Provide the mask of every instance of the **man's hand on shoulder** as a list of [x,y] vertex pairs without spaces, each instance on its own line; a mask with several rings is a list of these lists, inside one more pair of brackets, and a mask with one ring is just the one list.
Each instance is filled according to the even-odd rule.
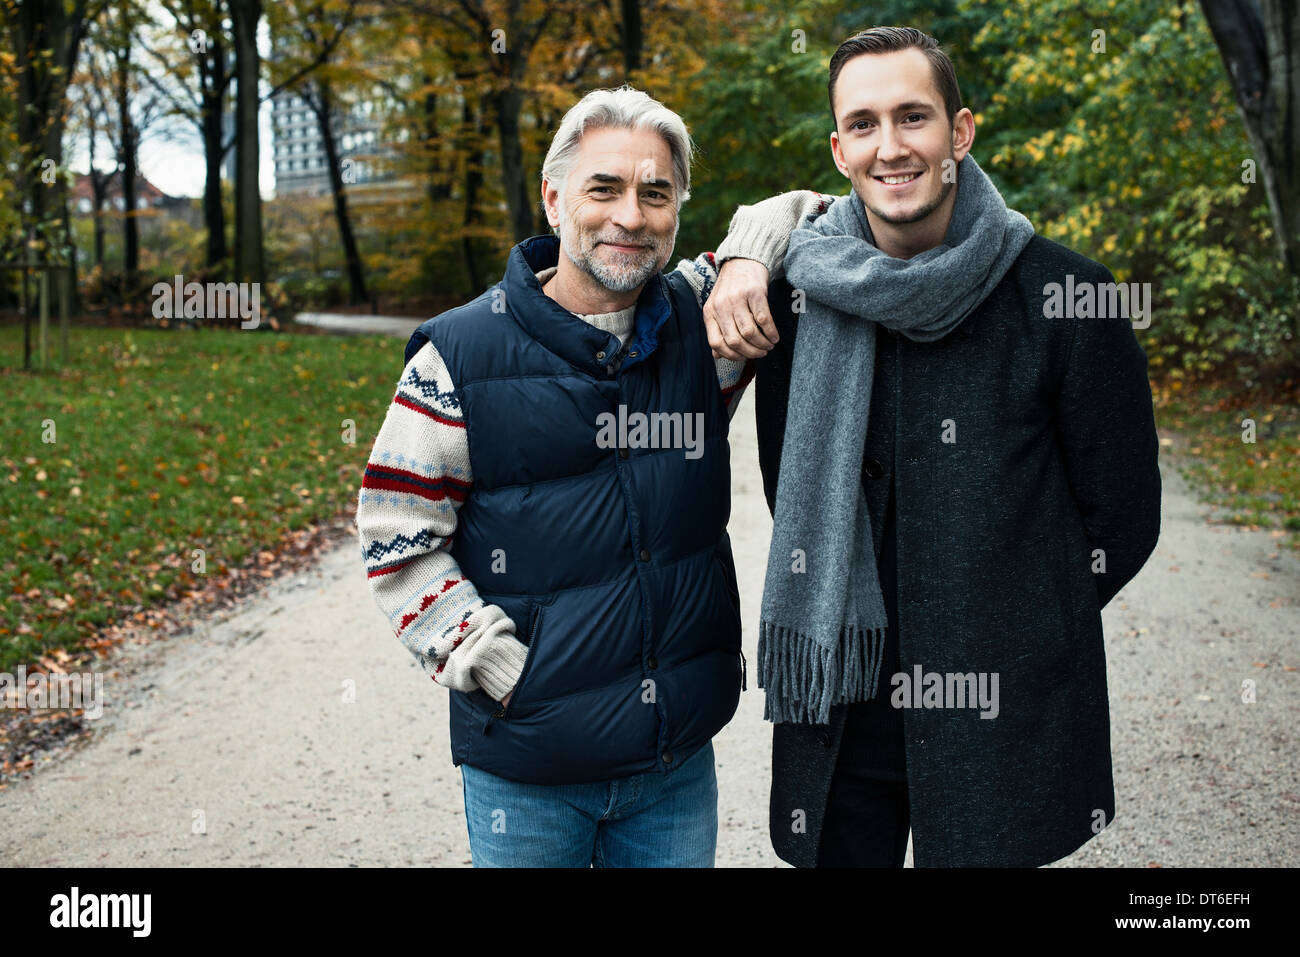
[[725,261],[718,273],[717,280],[703,308],[708,338],[714,356],[737,361],[760,358],[774,347],[779,338],[767,301],[768,271],[766,266],[754,259],[732,258]]

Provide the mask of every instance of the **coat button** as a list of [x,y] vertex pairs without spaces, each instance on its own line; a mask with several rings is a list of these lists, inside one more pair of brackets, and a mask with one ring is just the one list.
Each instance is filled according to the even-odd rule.
[[624,459],[628,459],[630,454],[628,449],[624,447],[619,449],[619,453],[620,457]]
[[647,549],[642,549],[639,554],[640,560],[644,562],[648,562],[651,558],[650,554]]
[[671,764],[673,760],[673,756],[671,751],[665,751],[662,756],[662,758],[665,764]]
[[607,354],[603,350],[596,352],[595,356],[597,360],[604,360]]
[[647,667],[652,670],[657,668],[657,659],[652,656],[647,659]]
[[637,351],[632,351],[628,353],[630,358],[635,358],[639,355]]
[[819,730],[817,733],[817,737],[820,743],[825,746],[830,746],[831,740],[829,735],[826,731]]
[[878,460],[871,458],[864,463],[864,470],[868,477],[872,479],[878,479],[882,477],[884,473],[884,467]]

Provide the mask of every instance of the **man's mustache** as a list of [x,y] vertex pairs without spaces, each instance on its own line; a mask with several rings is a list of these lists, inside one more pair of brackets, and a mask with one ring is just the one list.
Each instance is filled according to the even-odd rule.
[[599,238],[595,241],[596,245],[601,243],[628,246],[637,246],[645,248],[651,248],[654,244],[639,240],[627,239],[611,239]]

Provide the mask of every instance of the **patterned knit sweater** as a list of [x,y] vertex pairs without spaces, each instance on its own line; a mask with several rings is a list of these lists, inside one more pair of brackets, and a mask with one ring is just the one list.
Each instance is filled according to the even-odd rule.
[[[466,427],[455,384],[433,344],[427,342],[405,367],[369,458],[358,500],[356,523],[371,593],[400,640],[437,684],[465,692],[481,689],[498,701],[514,687],[524,663],[528,648],[516,639],[516,625],[499,606],[485,603],[449,552],[457,524],[456,513],[472,486]],[[701,305],[708,298],[723,259],[750,258],[764,263],[772,274],[779,270],[790,233],[808,213],[824,211],[832,198],[808,191],[794,191],[737,211],[727,239],[717,251],[679,262],[677,269],[688,279]],[[754,363],[716,358],[717,376],[730,419],[754,373]],[[633,333],[635,305],[619,312],[578,317],[616,336],[621,344]],[[553,266],[536,274],[544,287],[557,269]]]

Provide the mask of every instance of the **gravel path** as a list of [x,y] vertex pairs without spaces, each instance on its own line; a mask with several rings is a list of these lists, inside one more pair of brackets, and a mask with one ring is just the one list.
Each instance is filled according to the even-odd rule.
[[[90,745],[54,759],[0,793],[0,862],[7,866],[302,865],[469,865],[460,776],[448,757],[447,694],[425,678],[370,599],[355,541],[325,552],[314,568],[275,583],[221,621],[196,622],[190,633],[124,650],[105,679],[105,714]],[[1300,861],[1300,789],[1296,743],[1300,706],[1300,562],[1281,554],[1271,534],[1212,524],[1166,458],[1163,528],[1159,546],[1141,573],[1105,610],[1118,816],[1109,829],[1058,866],[1276,866]],[[718,866],[783,867],[767,837],[771,728],[762,721],[762,693],[754,680],[757,618],[771,527],[757,465],[752,399],[745,399],[733,425],[733,508],[730,528],[738,567],[751,681],[736,717],[715,739],[720,796]],[[1242,703],[1242,682],[1255,681],[1256,703]]]

